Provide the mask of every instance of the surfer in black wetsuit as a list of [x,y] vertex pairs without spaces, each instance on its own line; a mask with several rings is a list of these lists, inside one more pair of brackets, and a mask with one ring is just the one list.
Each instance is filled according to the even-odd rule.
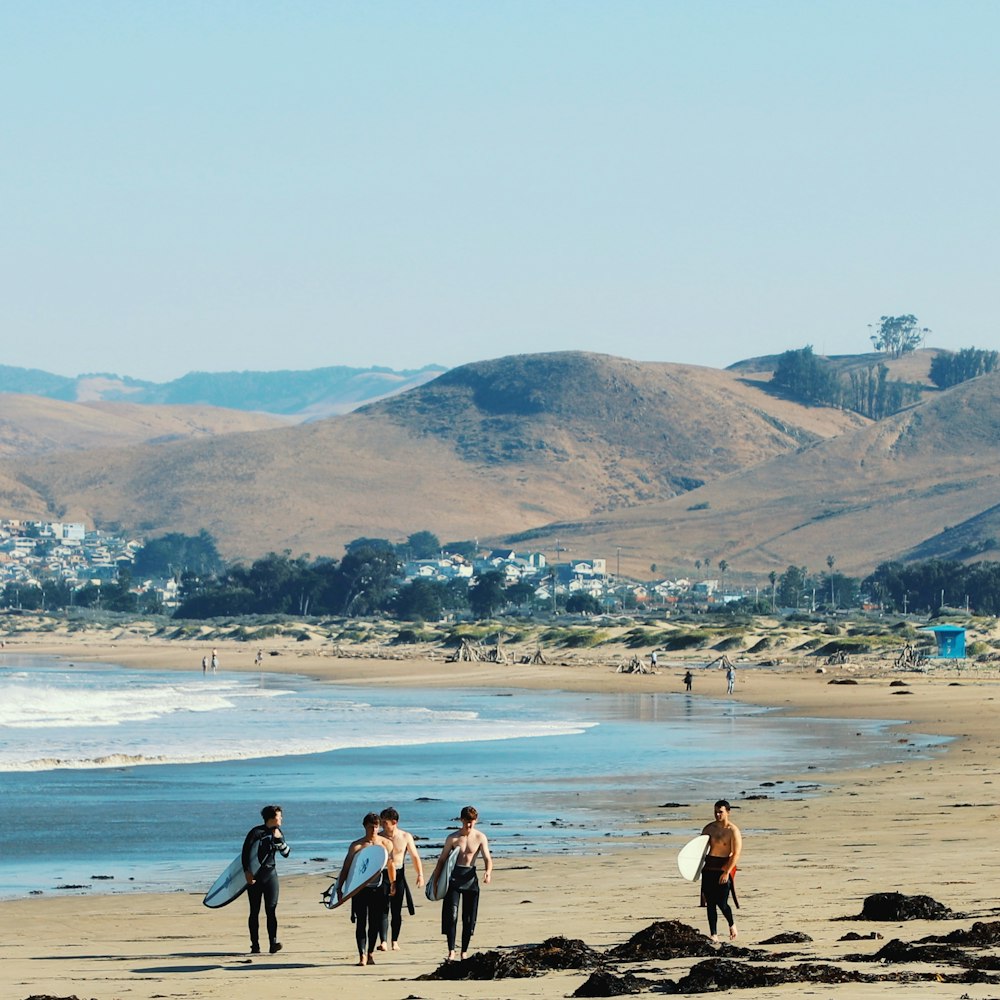
[[[263,823],[251,829],[246,836],[242,851],[242,864],[247,884],[247,891],[250,906],[248,924],[252,954],[260,954],[259,931],[259,915],[262,901],[264,905],[269,944],[269,953],[273,954],[281,950],[282,945],[277,939],[277,921],[276,912],[279,895],[279,884],[274,857],[278,853],[287,858],[291,851],[281,832],[282,808],[277,805],[266,805],[261,811]],[[255,877],[252,873],[251,862],[254,855],[261,864]]]
[[730,804],[725,800],[718,800],[714,806],[715,821],[703,827],[702,834],[709,836],[709,848],[702,871],[701,892],[701,905],[706,906],[711,941],[719,942],[717,930],[718,911],[721,911],[729,926],[729,938],[734,941],[738,935],[729,901],[730,891],[735,907],[740,908],[735,888],[737,864],[742,848],[742,838],[740,830],[729,820]]
[[402,923],[402,909],[405,901],[410,916],[416,914],[411,892],[407,882],[405,864],[407,853],[412,860],[416,871],[416,888],[423,887],[423,865],[412,834],[398,827],[399,813],[393,806],[381,810],[382,836],[393,843],[392,857],[396,872],[396,893],[389,898],[389,907],[383,919],[379,935],[380,941],[379,950],[385,950],[390,939],[392,950],[399,950],[399,940]]
[[349,847],[334,889],[340,902],[343,898],[343,889],[351,869],[354,855],[366,847],[379,846],[384,848],[388,855],[385,869],[381,870],[376,878],[351,897],[351,920],[356,924],[355,933],[359,956],[358,966],[373,965],[375,948],[391,898],[396,893],[396,873],[393,858],[394,847],[392,841],[378,833],[381,822],[379,813],[367,813],[362,822],[365,829],[365,836],[354,841]]
[[468,957],[468,949],[476,927],[480,889],[475,865],[477,856],[481,855],[485,861],[484,884],[490,884],[493,866],[487,837],[474,827],[478,819],[478,813],[474,806],[465,806],[461,812],[462,828],[447,837],[433,873],[431,884],[435,884],[452,850],[459,851],[447,892],[442,903],[442,932],[447,938],[449,951],[446,961],[454,961],[457,926],[460,900],[462,913],[462,961]]

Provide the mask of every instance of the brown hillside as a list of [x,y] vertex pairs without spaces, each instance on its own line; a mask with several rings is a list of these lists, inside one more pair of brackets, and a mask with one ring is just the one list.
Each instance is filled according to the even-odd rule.
[[[646,577],[653,562],[660,572],[694,572],[694,560],[707,560],[714,568],[722,558],[729,564],[728,575],[747,573],[763,575],[791,564],[824,571],[827,555],[834,555],[838,571],[865,575],[879,562],[900,556],[948,526],[958,525],[993,507],[1000,492],[1000,376],[999,372],[929,396],[925,402],[880,423],[774,459],[712,483],[687,496],[570,525],[555,526],[524,544],[552,545],[555,536],[578,551],[608,556],[621,547],[623,569]],[[996,519],[984,519],[982,531],[990,531]]]
[[154,444],[190,438],[198,438],[284,426],[288,421],[271,415],[248,413],[208,406],[151,406],[122,403],[74,403],[21,394],[0,393],[0,456],[31,455],[138,444]]
[[508,358],[461,367],[403,395],[344,416],[295,427],[149,447],[136,447],[19,461],[8,468],[17,484],[4,492],[4,504],[15,517],[23,501],[24,484],[31,487],[52,515],[151,533],[209,529],[228,557],[252,557],[272,549],[337,555],[348,540],[363,534],[399,539],[427,527],[446,540],[515,532],[660,498],[865,423],[856,415],[812,409],[772,397],[729,372],[681,365],[646,364],[600,355],[568,353]]

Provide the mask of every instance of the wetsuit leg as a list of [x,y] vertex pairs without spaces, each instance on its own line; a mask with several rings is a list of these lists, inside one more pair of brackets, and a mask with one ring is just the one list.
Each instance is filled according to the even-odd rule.
[[367,932],[368,908],[365,890],[358,893],[351,899],[352,911],[352,917],[355,923],[355,933],[358,952],[363,955],[367,953]]
[[277,939],[277,919],[276,912],[279,895],[279,880],[275,873],[264,880],[261,884],[267,931],[270,945],[274,945]]
[[476,926],[480,894],[478,879],[473,888],[462,890],[462,953],[467,953]]
[[730,882],[728,881],[718,887],[718,893],[716,897],[715,902],[725,918],[730,929],[734,923],[733,913],[728,901],[730,890]]
[[373,952],[378,941],[379,933],[387,919],[389,903],[389,884],[387,879],[383,879],[383,883],[371,890],[372,899],[369,904],[369,928],[368,935],[369,953]]
[[442,934],[446,935],[449,952],[453,952],[455,948],[456,934],[458,919],[460,892],[452,883],[442,902]]
[[405,869],[401,868],[396,874],[396,888],[395,895],[389,897],[389,911],[386,918],[391,914],[391,929],[393,942],[399,940],[402,923],[402,909],[405,903],[406,895],[406,882]]
[[249,902],[249,910],[248,927],[251,945],[252,949],[259,949],[259,916],[263,893],[263,887],[259,881],[247,887],[247,894]]

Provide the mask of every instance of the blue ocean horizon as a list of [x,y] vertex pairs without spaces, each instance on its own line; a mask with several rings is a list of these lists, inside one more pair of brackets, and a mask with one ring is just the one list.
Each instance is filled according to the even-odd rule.
[[[759,793],[763,783],[807,773],[818,783],[826,772],[913,758],[943,745],[945,740],[915,736],[900,744],[890,721],[796,719],[730,700],[685,694],[579,694],[501,688],[465,690],[342,686],[299,676],[132,671],[112,664],[75,665],[47,658],[4,655],[0,662],[0,792],[16,810],[19,834],[8,843],[0,876],[0,897],[135,890],[199,891],[233,859],[264,803],[280,803],[293,856],[281,865],[286,874],[335,870],[366,812],[394,805],[431,860],[464,804],[476,804],[495,854],[592,850],[595,840],[634,832],[667,801],[691,804],[679,834],[696,833],[715,798]],[[801,784],[790,782],[767,790],[769,794],[802,794]]]

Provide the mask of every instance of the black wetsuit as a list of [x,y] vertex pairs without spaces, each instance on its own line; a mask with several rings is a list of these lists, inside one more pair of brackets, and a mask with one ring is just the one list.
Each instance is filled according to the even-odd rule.
[[734,903],[739,908],[738,900],[736,895],[733,875],[722,884],[719,877],[729,864],[729,857],[721,857],[709,855],[706,859],[702,872],[701,893],[702,897],[702,905],[706,906],[710,933],[714,936],[717,932],[718,911],[722,912],[730,928],[734,925],[733,913],[728,901],[731,888]]
[[248,925],[252,951],[259,951],[259,915],[262,901],[264,906],[269,945],[273,949],[277,939],[277,921],[276,912],[279,895],[279,884],[275,864],[275,854],[279,853],[286,858],[290,853],[290,848],[284,839],[275,840],[273,835],[276,829],[280,834],[280,828],[269,828],[263,823],[248,831],[242,850],[242,864],[244,871],[250,870],[254,851],[261,865],[252,885],[247,888],[250,907]]
[[390,885],[386,875],[383,871],[376,881],[357,892],[351,899],[352,908],[351,913],[352,921],[356,922],[355,933],[359,954],[366,954],[370,955],[374,952],[377,941],[388,911],[390,897],[389,892]]
[[462,954],[467,952],[476,927],[480,889],[475,866],[460,866],[456,864],[442,906],[442,932],[447,938],[449,952],[455,951],[455,945],[460,899],[462,912]]
[[411,892],[407,882],[405,869],[405,865],[396,870],[396,893],[388,897],[388,908],[383,917],[382,925],[379,936],[381,941],[386,941],[389,936],[391,916],[391,941],[399,941],[402,922],[402,909],[404,901],[411,916],[415,914],[415,909]]

